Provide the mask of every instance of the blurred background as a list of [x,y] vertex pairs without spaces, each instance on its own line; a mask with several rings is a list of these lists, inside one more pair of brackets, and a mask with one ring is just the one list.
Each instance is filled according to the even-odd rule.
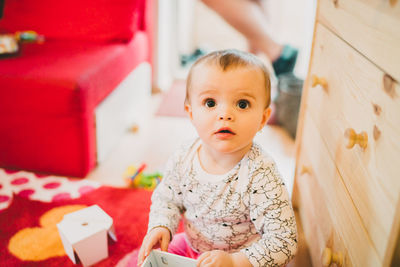
[[[123,186],[122,176],[128,165],[139,166],[142,162],[147,164],[147,171],[162,171],[166,161],[173,151],[184,141],[195,137],[196,133],[183,111],[184,83],[190,64],[183,65],[181,61],[182,56],[194,53],[198,49],[207,52],[220,49],[234,48],[244,50],[248,50],[246,38],[227,23],[216,13],[201,2],[196,0],[173,0],[169,1],[158,1],[156,7],[157,17],[156,44],[153,51],[155,60],[154,65],[153,90],[150,103],[147,110],[143,110],[143,114],[146,118],[145,123],[140,123],[135,131],[126,133],[104,162],[97,167],[88,177],[112,185]],[[265,16],[271,36],[279,42],[290,44],[299,50],[297,62],[294,71],[295,75],[302,79],[306,77],[312,42],[313,26],[315,15],[316,1],[300,0],[296,1],[284,0],[279,1],[269,0],[264,2],[267,12]],[[275,159],[290,193],[293,185],[294,167],[294,140],[285,129],[278,125],[268,125],[256,137],[256,141],[266,149]]]

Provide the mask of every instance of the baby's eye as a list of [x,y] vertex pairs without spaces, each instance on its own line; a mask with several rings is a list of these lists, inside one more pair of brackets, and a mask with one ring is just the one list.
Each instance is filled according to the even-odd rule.
[[205,102],[205,106],[209,108],[211,108],[215,106],[216,104],[215,100],[213,99],[206,99]]
[[240,109],[244,109],[249,108],[250,104],[249,101],[245,100],[239,100],[237,104],[237,105]]

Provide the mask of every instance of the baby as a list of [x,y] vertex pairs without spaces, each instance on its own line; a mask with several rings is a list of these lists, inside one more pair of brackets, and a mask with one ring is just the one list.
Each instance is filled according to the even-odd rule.
[[[190,70],[187,81],[185,109],[199,136],[195,141],[183,146],[169,161],[162,181],[154,191],[149,219],[148,232],[144,239],[138,255],[139,266],[155,246],[159,245],[163,251],[197,259],[197,266],[222,266],[226,267],[265,266],[280,266],[285,264],[294,256],[297,246],[297,234],[294,214],[286,189],[274,162],[253,140],[255,134],[263,128],[270,115],[270,79],[266,69],[259,59],[251,54],[234,50],[225,50],[211,53],[197,60]],[[175,234],[182,216],[184,221],[184,233]]]

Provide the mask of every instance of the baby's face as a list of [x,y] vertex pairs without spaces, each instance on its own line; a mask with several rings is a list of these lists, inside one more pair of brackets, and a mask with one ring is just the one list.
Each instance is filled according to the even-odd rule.
[[264,77],[262,71],[253,67],[233,67],[225,71],[218,66],[204,64],[196,67],[192,74],[191,85],[188,102],[184,107],[204,144],[209,148],[222,153],[233,153],[241,150],[246,151],[251,147],[252,141],[255,135],[265,124],[270,114],[270,109],[266,107],[267,97],[265,86]]

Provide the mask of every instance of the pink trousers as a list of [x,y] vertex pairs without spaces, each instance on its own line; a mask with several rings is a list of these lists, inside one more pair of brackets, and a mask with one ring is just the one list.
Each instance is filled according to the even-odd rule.
[[[184,233],[177,233],[173,238],[168,247],[168,252],[178,255],[191,258],[196,260],[199,256],[199,254],[192,249],[188,243],[186,239],[186,234]],[[132,253],[127,265],[127,267],[136,267],[137,265],[137,261],[139,250],[140,249],[135,249]]]

